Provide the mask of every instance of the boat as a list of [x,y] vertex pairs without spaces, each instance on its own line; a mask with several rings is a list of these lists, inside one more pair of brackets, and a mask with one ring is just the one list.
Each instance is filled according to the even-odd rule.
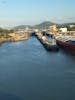
[[52,39],[48,37],[48,39],[45,35],[44,37],[41,33],[37,34],[36,32],[36,36],[37,38],[47,51],[58,51],[59,49],[59,48],[56,43],[56,40],[54,39]]
[[53,39],[48,40],[44,35],[41,40],[41,41],[43,45],[46,49],[48,51],[58,51],[59,49],[56,43],[56,41],[57,40]]
[[53,44],[47,45],[49,44],[44,44],[44,48],[45,47],[47,51],[58,51],[59,49],[57,45],[51,45]]
[[71,51],[75,51],[75,38],[68,37],[62,36],[64,37],[60,37],[56,38],[56,41],[57,45],[67,50]]

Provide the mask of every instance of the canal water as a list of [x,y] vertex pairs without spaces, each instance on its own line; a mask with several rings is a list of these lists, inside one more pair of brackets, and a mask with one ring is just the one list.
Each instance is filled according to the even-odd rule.
[[75,100],[75,56],[65,52],[61,50],[58,52],[49,52],[45,50],[45,49],[35,37],[31,37],[28,41],[24,42],[12,43],[7,43],[3,44],[0,48],[0,100]]

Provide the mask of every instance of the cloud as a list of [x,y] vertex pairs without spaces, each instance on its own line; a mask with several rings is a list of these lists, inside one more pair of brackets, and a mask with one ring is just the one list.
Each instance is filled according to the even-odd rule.
[[68,17],[70,16],[65,16],[61,17],[62,16],[58,17],[55,17],[51,20],[57,22],[58,23],[62,23],[71,22],[75,22],[75,16],[71,17],[73,16]]

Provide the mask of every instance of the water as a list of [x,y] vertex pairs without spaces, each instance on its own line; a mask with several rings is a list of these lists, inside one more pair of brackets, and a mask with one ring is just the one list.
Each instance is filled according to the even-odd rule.
[[19,43],[7,43],[3,44],[0,48],[0,100],[75,100],[75,56],[69,54],[64,52],[61,50],[58,52],[47,52],[40,43],[35,37],[31,37],[28,41]]

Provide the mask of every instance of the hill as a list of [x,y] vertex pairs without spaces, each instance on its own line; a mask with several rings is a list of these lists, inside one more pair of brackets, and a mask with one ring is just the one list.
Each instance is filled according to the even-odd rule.
[[53,25],[57,25],[58,28],[63,27],[69,27],[69,25],[75,25],[75,23],[67,23],[59,24],[48,21],[44,21],[46,22],[43,22],[37,25],[32,26],[28,25],[22,25],[14,27],[16,29],[25,29],[27,27],[30,29],[35,29],[33,28],[38,29],[48,29],[49,27],[49,26]]
[[33,27],[29,25],[20,25],[13,28],[16,29],[25,29],[27,27],[30,29],[34,28]]
[[47,21],[44,22],[34,26],[34,28],[43,29],[44,29],[47,28],[45,29],[50,28],[48,27],[57,23],[55,23],[51,22]]
[[37,25],[32,26],[28,25],[22,25],[14,27],[14,28],[19,29],[25,29],[27,27],[31,29],[35,28],[39,29],[50,28],[48,27],[55,24],[55,23],[47,21],[44,22]]

